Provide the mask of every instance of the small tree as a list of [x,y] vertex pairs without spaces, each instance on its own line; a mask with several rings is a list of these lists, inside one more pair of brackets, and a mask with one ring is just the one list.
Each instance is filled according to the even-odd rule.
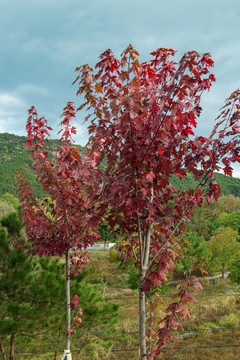
[[106,290],[106,287],[108,283],[112,283],[116,279],[116,275],[119,273],[119,269],[117,264],[111,264],[107,258],[105,253],[100,254],[96,254],[96,255],[91,257],[91,261],[87,264],[86,269],[88,273],[88,278],[91,282],[100,283],[102,284],[102,298],[104,298]]
[[[201,205],[204,197],[210,203],[212,194],[216,200],[220,194],[220,187],[213,180],[215,171],[219,171],[221,160],[225,174],[232,175],[231,162],[240,161],[239,150],[239,102],[240,90],[234,92],[227,101],[215,126],[209,137],[195,136],[193,131],[197,124],[197,118],[201,112],[200,101],[203,90],[209,90],[215,78],[208,70],[214,65],[209,53],[201,55],[194,51],[184,54],[178,63],[172,60],[175,54],[174,50],[161,48],[151,53],[152,58],[149,62],[139,63],[139,53],[130,44],[118,60],[109,49],[100,55],[100,60],[96,65],[96,72],[86,64],[77,68],[78,75],[75,81],[79,83],[77,94],[85,97],[79,109],[87,108],[88,114],[86,119],[91,121],[89,128],[90,135],[88,156],[95,160],[98,168],[104,164],[91,180],[100,190],[98,211],[108,222],[112,229],[118,224],[126,245],[118,247],[124,252],[124,259],[131,258],[139,270],[139,319],[141,360],[152,359],[160,354],[162,345],[172,338],[169,330],[179,326],[178,318],[188,314],[183,305],[189,305],[193,298],[189,291],[191,285],[195,290],[200,287],[195,277],[189,277],[185,288],[178,292],[180,300],[167,308],[169,314],[162,321],[156,334],[158,338],[156,346],[152,351],[147,351],[145,327],[145,294],[152,286],[161,285],[172,271],[175,261],[179,258],[178,247],[174,239],[175,233],[191,215],[194,205]],[[192,174],[198,185],[186,191],[177,191],[170,182],[174,174],[180,179],[186,177],[188,172]]]
[[216,267],[221,269],[222,273],[222,278],[224,278],[225,269],[227,269],[232,262],[235,255],[240,254],[240,245],[238,241],[237,242],[238,233],[230,228],[226,227],[222,227],[217,230],[215,235],[211,237],[210,241],[207,243],[209,248],[211,252],[210,260]]
[[231,264],[230,264],[228,268],[229,274],[229,278],[230,278],[232,282],[234,282],[238,284],[240,284],[240,254],[237,254],[233,259]]
[[[22,251],[24,245],[23,227],[21,220],[15,211],[2,219],[0,223],[4,226],[0,231],[0,289],[1,297],[0,344],[1,350],[4,360],[8,359],[5,347],[8,342],[7,338],[10,337],[9,346],[9,359],[14,360],[15,356],[15,342],[17,337],[26,338],[32,337],[35,333],[40,334],[44,329],[49,328],[59,329],[61,326],[61,301],[63,294],[63,289],[64,279],[59,272],[61,265],[56,261],[41,262],[37,257],[33,257]],[[18,249],[14,249],[11,240],[11,236],[21,237],[23,244]]]
[[218,218],[218,220],[221,226],[228,227],[236,231],[237,231],[238,235],[240,235],[240,211],[238,208],[237,210],[229,214],[225,212],[221,213]]
[[[21,220],[16,212],[14,212],[3,218],[0,223],[4,225],[0,232],[0,291],[1,295],[0,304],[0,349],[4,360],[7,360],[9,353],[9,359],[14,360],[14,355],[17,351],[15,347],[25,341],[28,343],[32,340],[36,338],[36,344],[32,341],[32,347],[35,351],[40,338],[41,344],[41,351],[44,351],[44,342],[42,333],[47,340],[47,345],[49,340],[57,344],[60,340],[63,329],[65,310],[62,305],[63,299],[65,295],[64,282],[65,284],[64,268],[64,264],[56,258],[54,259],[39,258],[38,256],[22,251],[25,241],[23,228]],[[117,313],[119,306],[113,303],[104,303],[100,293],[90,284],[84,282],[86,271],[78,276],[71,279],[71,288],[72,292],[76,293],[81,300],[81,306],[83,310],[82,321],[81,327],[83,332],[93,327],[102,326],[107,323],[113,324],[117,319]],[[10,238],[14,235],[22,240],[24,244],[15,250]],[[73,334],[78,323],[74,320]],[[55,357],[57,357],[57,346],[56,344]],[[9,345],[9,351],[6,350]]]
[[[41,256],[61,256],[65,253],[66,263],[66,308],[67,316],[66,349],[70,353],[71,316],[70,311],[71,306],[70,291],[70,271],[81,271],[89,256],[84,250],[100,236],[95,231],[101,218],[97,216],[89,216],[88,211],[90,199],[86,193],[83,186],[95,164],[93,161],[89,162],[87,158],[81,157],[78,148],[70,144],[71,136],[75,132],[75,128],[70,125],[71,118],[75,117],[75,110],[72,103],[68,103],[62,115],[63,119],[60,124],[63,128],[59,131],[62,135],[54,154],[48,146],[49,128],[46,118],[39,118],[37,112],[33,106],[29,111],[29,115],[26,127],[28,135],[26,146],[30,149],[29,156],[34,158],[32,165],[37,176],[37,180],[51,200],[45,198],[45,203],[39,203],[32,193],[30,186],[22,170],[18,174],[17,187],[23,218],[26,223],[26,232],[28,240],[31,245],[31,251]],[[70,258],[73,265],[70,269]],[[70,254],[71,249],[75,251]]]
[[98,232],[100,235],[100,240],[103,241],[104,241],[104,247],[106,247],[107,240],[108,241],[114,240],[113,239],[113,238],[110,231],[110,227],[106,221],[103,221],[98,227]]
[[182,254],[182,259],[183,267],[188,277],[191,273],[193,269],[194,270],[196,267],[202,269],[204,263],[205,263],[209,255],[209,254],[206,242],[203,237],[201,237],[196,233],[190,233],[185,236],[184,237],[182,249],[183,253]]

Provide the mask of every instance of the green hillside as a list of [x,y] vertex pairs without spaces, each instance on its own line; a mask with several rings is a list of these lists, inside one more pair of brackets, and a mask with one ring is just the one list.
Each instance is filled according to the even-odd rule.
[[[33,160],[28,157],[28,151],[25,146],[26,137],[7,133],[0,133],[0,197],[7,192],[15,195],[15,190],[14,185],[15,183],[16,169],[20,168],[24,168],[27,178],[30,183],[33,190],[34,195],[38,198],[43,198],[45,194],[42,189],[41,185],[37,184],[36,177],[31,165]],[[48,145],[53,151],[57,148],[58,144],[58,140],[50,140]],[[82,146],[78,146],[80,150],[83,150]]]
[[[225,174],[217,173],[216,176],[215,181],[217,182],[221,189],[221,194],[224,195],[228,195],[232,194],[236,197],[240,197],[240,178],[236,178],[224,175]],[[187,174],[186,179],[184,179],[180,180],[180,179],[174,176],[172,180],[172,184],[178,189],[184,191],[190,188],[195,188],[197,184],[197,183],[194,179],[192,174]]]
[[[31,167],[32,159],[29,159],[28,155],[28,151],[25,147],[26,136],[19,136],[7,133],[1,133],[0,136],[0,197],[7,192],[15,195],[15,189],[14,187],[16,171],[17,168],[25,168],[27,177],[33,189],[34,194],[38,198],[44,197],[44,194],[40,185],[36,181],[36,177]],[[240,197],[240,179],[218,174],[216,180],[221,188],[222,192],[222,195],[227,195],[232,194],[237,197]],[[189,188],[194,188],[196,185],[192,175],[188,173],[186,179],[181,180],[175,177],[172,180],[173,185],[180,190],[185,190]],[[57,140],[50,140],[49,145],[53,150],[57,148],[58,142]],[[78,146],[81,151],[83,151],[84,147]]]

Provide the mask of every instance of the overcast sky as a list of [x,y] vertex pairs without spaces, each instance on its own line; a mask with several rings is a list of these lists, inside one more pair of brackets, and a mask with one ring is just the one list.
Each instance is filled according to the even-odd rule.
[[[230,93],[240,87],[240,0],[174,0],[168,1],[154,0],[22,0],[1,0],[0,29],[0,132],[7,132],[26,136],[25,126],[28,108],[34,104],[40,116],[44,115],[54,129],[52,137],[56,137],[60,115],[67,101],[76,101],[76,88],[71,85],[75,77],[74,71],[77,66],[87,63],[94,67],[100,54],[109,47],[118,57],[130,42],[140,52],[140,61],[148,60],[150,52],[160,47],[170,47],[179,51],[179,56],[189,50],[195,50],[201,53],[210,52],[215,62],[213,71],[217,80],[210,92],[204,95],[202,103],[203,110],[197,132],[205,136],[210,133],[219,110]],[[88,138],[86,126],[79,119],[76,124],[78,132],[75,142],[85,145]],[[240,167],[235,167],[234,176],[240,177]]]

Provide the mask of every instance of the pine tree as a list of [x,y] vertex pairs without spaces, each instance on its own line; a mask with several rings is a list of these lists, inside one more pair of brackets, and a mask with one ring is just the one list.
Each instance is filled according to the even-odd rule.
[[[12,212],[0,220],[1,227],[0,234],[0,334],[0,350],[4,360],[14,360],[17,344],[34,341],[33,349],[37,349],[37,343],[41,344],[41,350],[44,351],[44,341],[55,343],[53,348],[57,357],[57,350],[56,343],[60,341],[64,341],[65,335],[65,309],[63,306],[65,299],[65,264],[57,258],[51,258],[39,257],[23,250],[26,242],[24,235],[24,225],[18,213]],[[115,304],[98,304],[102,300],[100,294],[92,285],[82,283],[86,273],[82,273],[71,281],[72,286],[72,290],[81,300],[81,305],[84,315],[83,314],[81,327],[86,330],[87,327],[100,323],[104,323],[112,317],[113,322],[117,320],[117,314],[118,306]],[[22,243],[16,250],[12,244],[17,242]],[[71,315],[74,317],[78,309]]]

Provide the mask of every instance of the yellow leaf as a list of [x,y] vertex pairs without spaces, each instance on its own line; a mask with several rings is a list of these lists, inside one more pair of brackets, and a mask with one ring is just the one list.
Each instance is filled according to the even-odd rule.
[[208,272],[202,268],[200,266],[200,270],[202,274],[204,274],[208,275]]
[[101,83],[96,83],[95,89],[97,93],[102,93],[102,87]]
[[183,238],[184,243],[188,245],[190,247],[191,246],[187,239]]

